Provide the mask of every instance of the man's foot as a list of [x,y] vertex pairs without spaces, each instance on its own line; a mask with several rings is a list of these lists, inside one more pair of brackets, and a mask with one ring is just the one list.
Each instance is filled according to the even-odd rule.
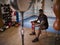
[[34,32],[30,33],[30,35],[37,35],[35,34],[37,33]]
[[32,40],[32,42],[38,42],[40,40],[38,38],[34,38],[36,39]]

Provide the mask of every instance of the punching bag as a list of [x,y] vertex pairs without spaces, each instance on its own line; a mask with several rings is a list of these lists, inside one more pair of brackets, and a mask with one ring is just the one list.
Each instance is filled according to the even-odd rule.
[[53,9],[54,13],[55,13],[56,19],[53,25],[54,29],[56,30],[60,30],[60,0],[55,0],[57,1],[54,0],[55,2]]
[[10,3],[13,8],[18,11],[23,12],[27,11],[31,6],[32,2],[32,0],[10,0]]
[[22,45],[24,45],[24,27],[23,29],[24,25],[24,12],[26,11],[31,7],[33,0],[10,0],[10,3],[11,5],[15,10],[20,12],[21,13],[22,21],[22,26],[21,33],[22,41]]

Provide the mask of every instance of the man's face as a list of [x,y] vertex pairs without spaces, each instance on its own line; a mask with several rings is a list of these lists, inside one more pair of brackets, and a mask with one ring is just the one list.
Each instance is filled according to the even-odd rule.
[[43,14],[42,10],[41,12],[40,10],[40,14]]

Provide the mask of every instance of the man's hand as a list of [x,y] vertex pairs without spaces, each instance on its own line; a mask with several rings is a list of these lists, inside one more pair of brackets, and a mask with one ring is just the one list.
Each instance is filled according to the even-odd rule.
[[42,25],[46,22],[43,20],[39,23]]

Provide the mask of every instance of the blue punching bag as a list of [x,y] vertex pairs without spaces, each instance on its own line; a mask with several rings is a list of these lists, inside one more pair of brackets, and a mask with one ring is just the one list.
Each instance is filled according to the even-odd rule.
[[16,10],[16,22],[19,23],[19,14]]

